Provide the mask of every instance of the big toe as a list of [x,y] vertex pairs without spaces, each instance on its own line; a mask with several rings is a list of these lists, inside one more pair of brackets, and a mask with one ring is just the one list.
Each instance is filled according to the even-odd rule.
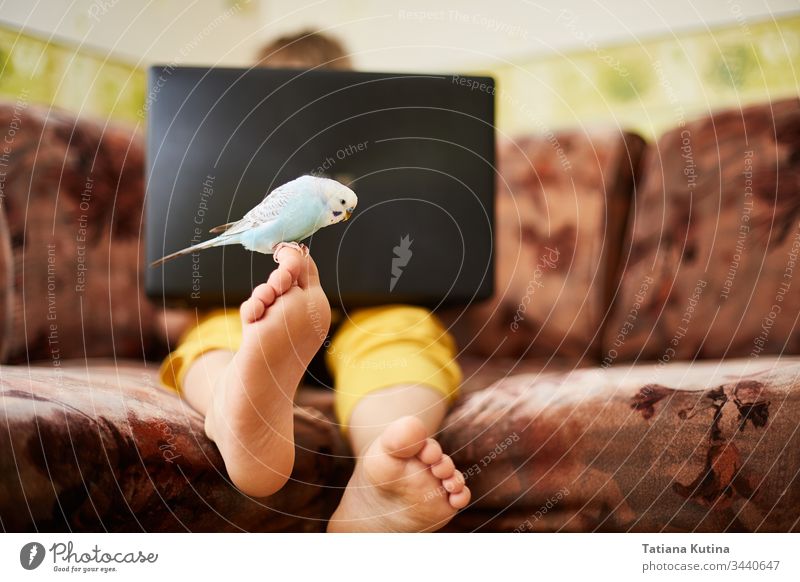
[[386,428],[379,438],[382,449],[391,456],[399,458],[409,458],[418,454],[426,444],[428,435],[425,426],[418,418],[411,416],[407,416],[396,420],[389,425]]

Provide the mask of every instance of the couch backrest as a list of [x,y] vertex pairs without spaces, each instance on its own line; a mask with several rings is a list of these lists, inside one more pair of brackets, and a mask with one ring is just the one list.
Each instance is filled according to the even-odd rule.
[[128,129],[75,118],[59,111],[12,103],[0,104],[0,128],[9,128],[2,182],[0,233],[0,291],[4,327],[0,342],[3,363],[50,359],[56,366],[62,358],[105,356],[143,358],[165,352],[160,313],[141,293],[141,222],[144,193],[142,137]]
[[524,357],[565,357],[573,361],[597,359],[600,352],[601,328],[615,283],[613,278],[640,159],[646,143],[636,135],[617,131],[588,134],[580,130],[501,141],[498,146],[497,159],[498,166],[496,216],[496,292],[493,300],[461,310],[451,310],[442,317],[452,325],[460,345],[466,353],[483,356]]
[[698,357],[741,357],[800,352],[800,262],[800,108],[800,101],[794,99],[717,113],[679,126],[648,147],[637,137],[615,131],[589,136],[576,130],[523,138],[500,144],[498,151],[497,258],[496,296],[488,303],[445,314],[466,353],[513,358],[566,357],[569,364],[600,363],[605,366],[633,360],[682,360]]
[[607,365],[619,360],[647,359],[665,362],[695,358],[756,357],[767,354],[800,353],[800,156],[800,102],[797,98],[716,113],[673,129],[648,148],[633,212],[626,233],[627,243],[620,266],[621,282],[604,334],[604,361]]
[[[572,362],[618,362],[627,360],[758,355],[800,350],[797,268],[800,234],[800,101],[796,99],[716,114],[675,129],[649,147],[636,135],[615,131],[589,134],[575,130],[504,141],[498,145],[497,256],[496,295],[490,302],[440,314],[453,328],[465,354],[517,358],[566,357]],[[144,157],[142,136],[124,127],[111,126],[53,111],[9,103],[0,105],[0,127],[14,129],[0,181],[0,344],[3,362],[100,356],[161,358],[167,350],[161,310],[144,298],[141,287]]]

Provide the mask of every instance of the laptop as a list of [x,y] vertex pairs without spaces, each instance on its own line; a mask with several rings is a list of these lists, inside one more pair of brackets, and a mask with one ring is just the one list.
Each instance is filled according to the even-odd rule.
[[[276,187],[307,173],[337,180],[354,190],[360,201],[350,221],[324,228],[306,241],[319,268],[322,284],[333,306],[347,308],[392,303],[416,304],[431,308],[467,304],[488,298],[493,293],[494,155],[494,86],[492,78],[444,75],[330,71],[157,66],[149,69],[147,111],[146,263],[214,236],[208,230],[239,219]],[[147,296],[166,305],[208,308],[239,304],[275,267],[272,257],[248,252],[237,245],[201,251],[144,271]]]

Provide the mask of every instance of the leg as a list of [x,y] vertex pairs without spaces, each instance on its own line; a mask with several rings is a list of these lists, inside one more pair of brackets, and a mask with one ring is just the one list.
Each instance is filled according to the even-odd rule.
[[361,457],[374,440],[379,437],[392,422],[405,416],[415,416],[421,421],[428,434],[436,434],[448,409],[448,402],[440,393],[425,386],[407,384],[388,387],[369,393],[360,400],[353,410],[348,427],[348,435],[354,454]]
[[236,352],[232,349],[214,349],[203,354],[193,361],[189,366],[182,384],[182,396],[191,406],[205,417],[209,409],[214,389],[224,371],[232,361]]
[[[268,282],[257,287],[250,299],[241,305],[238,327],[228,335],[238,335],[230,349],[212,349],[190,363],[180,386],[187,401],[205,416],[205,432],[218,446],[232,481],[245,493],[255,496],[267,496],[280,489],[289,477],[294,463],[293,422],[293,397],[306,366],[323,341],[330,322],[330,311],[313,262],[300,253],[283,251],[281,266],[271,274]],[[227,317],[227,326],[235,327]]]
[[328,359],[337,382],[337,412],[348,429],[348,436],[357,458],[356,468],[339,507],[330,520],[329,531],[432,531],[440,528],[469,502],[469,491],[464,484],[464,478],[434,439],[429,438],[439,427],[460,380],[452,341],[429,313],[417,308],[395,307],[363,312],[344,325],[334,340]]

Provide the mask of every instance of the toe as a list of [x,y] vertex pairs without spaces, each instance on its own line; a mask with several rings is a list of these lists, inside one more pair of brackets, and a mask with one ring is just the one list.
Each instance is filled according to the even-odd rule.
[[266,307],[260,299],[252,297],[241,304],[240,311],[240,316],[244,324],[252,323],[259,320],[264,314],[266,310]]
[[468,505],[471,498],[471,493],[468,487],[464,487],[460,492],[449,495],[448,500],[452,508],[458,510],[462,509]]
[[407,458],[417,455],[426,444],[427,440],[427,432],[423,424],[418,418],[411,416],[407,416],[390,423],[379,438],[383,449],[389,454],[396,457]]
[[313,285],[319,285],[319,276],[316,264],[310,256],[308,248],[304,245],[286,245],[276,251],[276,258],[280,253],[279,260],[280,268],[285,270],[291,273],[292,281],[297,283],[300,287],[305,289]]
[[465,484],[465,480],[462,473],[456,470],[452,476],[444,480],[443,480],[442,484],[445,490],[449,493],[458,493],[463,489]]
[[420,461],[428,465],[434,465],[442,458],[442,451],[441,447],[437,441],[431,438],[428,438],[418,456]]
[[293,281],[297,280],[301,272],[305,259],[302,251],[295,245],[285,244],[276,250],[275,256],[280,266],[278,270],[281,270],[290,273]]
[[436,478],[444,480],[452,477],[455,470],[455,466],[451,458],[447,455],[443,455],[437,463],[431,466],[431,471]]
[[268,278],[267,285],[270,285],[274,290],[276,297],[281,295],[290,289],[294,281],[292,273],[282,265],[272,272]]
[[263,303],[264,307],[268,307],[274,303],[276,296],[275,290],[269,283],[264,283],[259,285],[253,290],[252,297],[258,299]]
[[314,261],[311,257],[307,248],[303,257],[303,261],[299,270],[297,278],[297,282],[300,287],[304,289],[314,286],[319,286],[320,284],[318,269]]

